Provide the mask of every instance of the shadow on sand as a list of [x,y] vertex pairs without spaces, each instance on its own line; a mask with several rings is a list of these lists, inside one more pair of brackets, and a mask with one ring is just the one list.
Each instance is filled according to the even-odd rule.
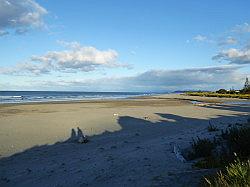
[[[246,120],[247,115],[221,116],[211,119],[202,119],[190,118],[171,114],[157,113],[162,119],[159,121],[153,122],[148,119],[141,119],[128,116],[121,116],[117,120],[122,129],[115,132],[107,132],[89,137],[90,142],[86,144],[82,144],[76,143],[77,135],[76,131],[72,129],[70,139],[50,145],[36,146],[8,157],[0,159],[0,186],[100,186],[151,186],[172,185],[193,186],[197,185],[200,177],[208,171],[193,170],[190,163],[181,163],[177,160],[172,152],[171,142],[177,143],[184,147],[189,145],[191,138],[199,132],[205,132],[210,120],[220,128],[221,122],[230,123],[236,122],[239,120]],[[244,107],[238,108],[233,106],[229,107],[219,105],[218,107],[224,110],[240,111],[249,111]]]
[[250,102],[249,104],[243,105],[237,105],[239,104],[231,105],[220,104],[212,105],[207,105],[201,107],[204,107],[209,108],[222,110],[226,110],[240,112],[250,112]]

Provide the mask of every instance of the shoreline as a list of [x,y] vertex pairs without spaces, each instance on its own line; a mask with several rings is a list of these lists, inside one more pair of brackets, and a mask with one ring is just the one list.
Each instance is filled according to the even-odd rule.
[[66,100],[60,101],[62,100],[54,101],[37,101],[9,103],[0,103],[0,107],[3,106],[8,106],[25,105],[29,105],[50,104],[58,104],[85,103],[103,103],[114,102],[118,102],[129,101],[127,102],[138,100],[157,99],[168,100],[174,100],[191,101],[195,101],[213,103],[221,103],[229,101],[249,101],[250,104],[250,99],[232,98],[223,98],[215,97],[195,96],[191,96],[181,93],[175,94],[177,93],[170,93],[168,94],[155,94],[144,96],[131,96],[124,98],[100,98],[88,99],[70,100]]
[[43,104],[43,103],[47,104],[51,104],[64,103],[62,104],[69,103],[77,103],[94,102],[100,102],[105,101],[109,102],[114,101],[119,101],[128,100],[139,99],[141,97],[146,97],[155,96],[159,94],[153,94],[155,95],[145,96],[132,96],[121,98],[94,98],[90,99],[88,98],[84,99],[66,100],[60,100],[42,101],[36,101],[18,102],[6,102],[0,103],[0,105],[10,105],[27,104]]
[[[147,96],[158,95],[158,93],[153,93],[121,92],[55,92],[51,91],[51,92],[44,91],[44,95],[33,95],[31,94],[35,91],[12,91],[15,92],[13,93],[18,92],[18,96],[14,94],[15,95],[8,96],[10,95],[0,95],[0,104],[16,104],[37,103],[48,103],[53,102],[51,103],[62,102],[76,102],[102,100],[119,100],[136,98],[142,96]],[[54,93],[61,93],[62,95],[53,95],[53,92]],[[63,95],[65,93],[71,93],[74,95],[66,95],[68,94]],[[48,95],[48,93],[51,93],[52,95]],[[17,100],[14,99],[17,98],[21,98]],[[36,92],[40,94],[40,91]],[[8,98],[9,99],[4,99],[4,98]],[[82,93],[82,95],[79,94]],[[5,91],[8,92],[10,91]]]

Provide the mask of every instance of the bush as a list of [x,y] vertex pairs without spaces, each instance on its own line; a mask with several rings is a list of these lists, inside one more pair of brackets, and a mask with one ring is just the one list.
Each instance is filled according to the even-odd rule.
[[212,168],[216,168],[221,167],[223,162],[219,159],[221,158],[216,159],[214,156],[208,156],[210,157],[206,157],[196,162],[193,166],[199,168],[203,168],[207,169]]
[[244,89],[243,90],[242,88],[241,93],[246,94],[250,94],[250,87]]
[[227,90],[223,89],[219,89],[219,90],[215,92],[221,94],[226,94],[227,92]]
[[250,93],[243,93],[239,94],[233,93],[229,94],[231,93],[223,93],[207,92],[186,92],[187,95],[191,96],[195,96],[210,97],[228,98],[235,98],[246,99],[250,99]]
[[205,178],[205,186],[209,186],[226,187],[234,186],[237,187],[249,187],[250,185],[250,161],[242,162],[238,159],[233,163],[229,164],[224,171],[219,171],[215,177]]
[[208,157],[212,155],[212,151],[215,147],[215,143],[206,138],[204,139],[200,139],[198,136],[197,140],[195,140],[193,139],[192,147],[192,151],[189,152],[188,157],[189,159],[193,159],[203,157]]
[[[249,141],[250,134],[249,119],[245,125],[246,126],[240,127],[234,126],[228,129],[222,133],[222,137],[226,142],[227,150],[222,152],[220,158],[214,159],[216,157],[206,158],[194,164],[198,167],[206,168],[223,165],[227,165],[224,170],[218,172],[216,176],[214,177],[205,178],[205,186],[210,186],[227,187],[231,186],[240,187],[247,186],[245,187],[250,187],[250,159],[249,161],[250,153],[250,139]],[[237,159],[234,157],[237,156]]]
[[[193,140],[192,147],[192,151],[190,151],[188,158],[192,159],[204,157],[193,165],[196,167],[203,168],[210,168],[223,167],[231,163],[236,159],[235,155],[237,155],[239,159],[244,160],[248,159],[250,155],[250,127],[245,126],[239,127],[234,126],[223,132],[223,130],[221,135],[223,139],[214,139],[213,142],[207,139],[202,139],[198,138],[197,141]],[[209,130],[215,130],[210,123]],[[247,123],[243,125],[247,125]]]
[[218,131],[218,128],[214,125],[212,125],[209,121],[209,126],[207,128],[209,132]]
[[248,157],[250,154],[250,127],[240,127],[242,128],[237,127],[233,127],[229,129],[224,133],[223,132],[222,136],[227,142],[230,153],[232,154],[236,153],[240,158],[248,158]]

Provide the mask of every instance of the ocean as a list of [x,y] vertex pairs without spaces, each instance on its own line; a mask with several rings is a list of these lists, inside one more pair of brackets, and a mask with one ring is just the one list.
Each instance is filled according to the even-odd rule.
[[130,92],[73,92],[53,91],[0,91],[0,103],[21,103],[36,102],[40,102],[61,101],[74,101],[78,100],[103,99],[123,99],[131,97],[139,96],[152,95],[153,93]]

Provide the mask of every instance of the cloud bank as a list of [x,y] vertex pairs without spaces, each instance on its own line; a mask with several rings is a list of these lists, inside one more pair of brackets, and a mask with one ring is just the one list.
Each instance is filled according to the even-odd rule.
[[123,64],[118,62],[118,53],[114,50],[110,49],[106,50],[99,50],[94,47],[90,46],[83,46],[77,42],[70,42],[72,43],[64,42],[59,42],[64,46],[65,46],[67,50],[59,51],[50,51],[43,55],[39,56],[32,56],[27,62],[18,64],[14,67],[0,68],[0,73],[9,74],[15,74],[22,75],[31,74],[38,75],[45,74],[49,73],[53,71],[64,72],[87,72],[94,71],[100,68],[116,68],[121,67],[130,68],[129,64]]
[[44,20],[43,22],[43,17],[48,13],[46,9],[41,6],[33,0],[0,0],[0,36],[6,35],[10,33],[10,31],[14,31],[17,34],[22,34],[28,31],[29,29],[34,28],[44,27],[45,25]]
[[242,49],[239,49],[233,48],[226,50],[224,50],[220,52],[216,55],[212,57],[213,60],[222,61],[226,61],[230,63],[231,64],[250,64],[250,46],[248,46]]
[[134,76],[126,77],[105,77],[101,79],[75,80],[70,80],[60,79],[53,81],[36,82],[32,82],[32,89],[39,85],[39,89],[48,90],[52,88],[59,90],[65,90],[66,87],[68,90],[87,91],[143,91],[141,92],[150,91],[165,91],[201,89],[202,90],[215,90],[221,88],[231,88],[232,86],[241,88],[244,80],[245,76],[238,71],[241,67],[236,65],[225,65],[227,66],[208,67],[198,68],[194,68],[175,70],[152,70],[144,72]]

